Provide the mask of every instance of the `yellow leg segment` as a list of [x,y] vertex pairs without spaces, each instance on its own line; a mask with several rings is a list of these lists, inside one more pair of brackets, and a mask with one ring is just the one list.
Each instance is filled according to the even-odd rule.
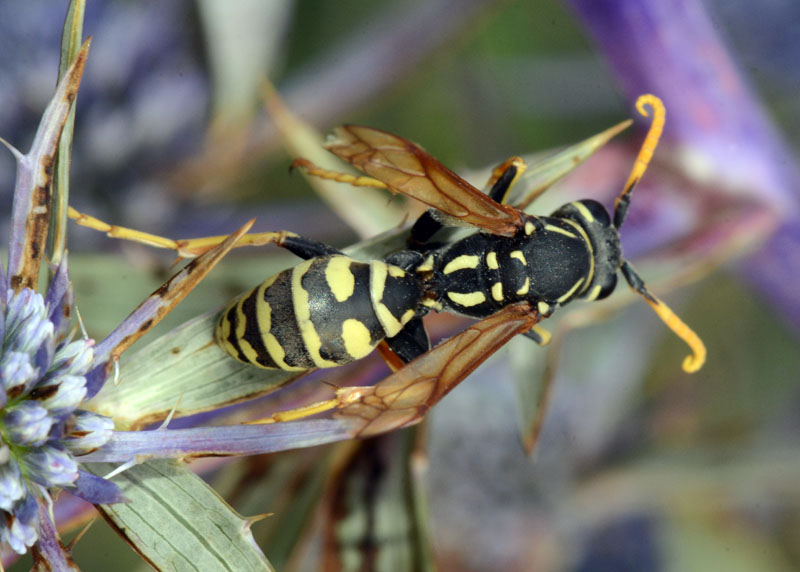
[[527,164],[520,156],[514,156],[494,168],[485,188],[487,192],[494,186],[507,169],[513,166],[516,168],[516,174],[513,179],[509,182],[502,197],[491,197],[501,204],[506,204],[509,192],[516,184],[527,169]]
[[281,422],[294,421],[335,409],[339,409],[344,408],[357,402],[361,399],[364,393],[371,393],[375,387],[345,387],[336,389],[337,396],[331,399],[292,409],[277,412],[267,417],[247,422],[244,424],[268,424]]
[[336,398],[293,409],[277,412],[267,417],[247,422],[246,424],[268,424],[280,422],[293,421],[334,409],[341,406],[340,400]]
[[[193,258],[215,247],[226,239],[228,235],[175,240],[125,227],[109,224],[88,214],[81,213],[70,206],[67,215],[79,225],[105,233],[109,237],[137,242],[151,246],[168,249],[176,251],[181,258]],[[288,236],[297,236],[296,234],[285,231],[247,234],[241,237],[234,246],[234,248],[245,246],[258,246],[273,243],[281,245]]]
[[358,187],[366,187],[386,189],[388,188],[386,184],[376,179],[366,176],[357,176],[350,174],[321,168],[310,161],[302,158],[298,158],[293,161],[290,168],[292,169],[298,167],[304,170],[308,175],[320,178],[348,184]]

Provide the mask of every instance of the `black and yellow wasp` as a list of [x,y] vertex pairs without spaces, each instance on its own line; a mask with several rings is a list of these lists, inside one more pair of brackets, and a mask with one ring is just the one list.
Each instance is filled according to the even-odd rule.
[[[702,340],[646,288],[642,279],[622,256],[619,232],[628,211],[631,192],[647,167],[663,127],[665,112],[660,99],[646,94],[636,104],[646,116],[645,104],[654,111],[654,120],[625,187],[616,200],[613,215],[594,199],[568,203],[548,216],[533,216],[505,203],[510,189],[526,167],[520,158],[512,158],[495,169],[485,195],[413,143],[395,135],[367,127],[349,126],[339,127],[325,147],[367,175],[358,177],[322,169],[301,158],[293,163],[312,175],[362,186],[381,187],[420,200],[432,208],[413,224],[407,248],[380,259],[362,263],[331,247],[285,231],[274,242],[305,260],[301,264],[283,271],[236,299],[223,313],[216,329],[216,340],[235,359],[261,367],[294,370],[334,367],[362,358],[381,344],[385,356],[398,368],[431,350],[422,319],[430,310],[452,312],[485,320],[461,334],[466,349],[438,361],[439,374],[463,378],[500,345],[481,336],[497,336],[500,343],[520,332],[541,344],[548,342],[549,334],[537,325],[540,319],[550,316],[555,309],[577,299],[599,301],[613,292],[620,271],[632,289],[643,297],[671,329],[689,344],[693,352],[683,363],[685,371],[697,371],[706,359]],[[454,242],[436,243],[434,234],[450,223],[475,226],[479,231]]]

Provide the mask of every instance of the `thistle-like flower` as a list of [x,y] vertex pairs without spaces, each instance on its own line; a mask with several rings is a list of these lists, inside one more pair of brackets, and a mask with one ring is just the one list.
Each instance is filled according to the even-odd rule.
[[[88,410],[87,402],[97,395],[115,368],[120,355],[166,315],[198,283],[250,228],[252,221],[183,268],[145,300],[103,340],[96,344],[86,336],[76,336],[73,323],[74,303],[64,244],[67,206],[65,186],[51,180],[56,153],[70,146],[59,142],[77,92],[88,51],[88,40],[76,53],[45,112],[29,152],[24,154],[0,138],[18,161],[11,220],[8,264],[0,269],[0,550],[6,546],[21,554],[31,548],[35,559],[52,569],[69,569],[68,551],[61,545],[53,519],[52,492],[61,488],[93,504],[113,504],[125,500],[118,485],[83,469],[91,454],[104,446],[114,435],[113,419]],[[52,262],[49,282],[44,295],[36,291],[45,251]],[[45,249],[49,225],[55,229],[53,247]]]
[[[43,117],[30,151],[25,155],[0,138],[17,160],[17,174],[12,211],[8,264],[5,271],[0,263],[0,544],[22,554],[36,544],[40,556],[55,567],[66,562],[51,520],[52,491],[65,489],[90,502],[118,502],[124,498],[116,485],[81,469],[76,457],[90,452],[103,445],[112,436],[112,419],[78,408],[93,393],[88,375],[97,365],[94,342],[86,337],[76,337],[72,323],[73,297],[67,269],[66,252],[60,252],[44,295],[36,290],[51,210],[49,187],[55,153],[62,130],[76,94],[88,47],[84,46],[61,82]],[[95,387],[104,381],[104,369],[92,377]]]
[[97,414],[77,409],[86,395],[86,374],[93,360],[93,341],[87,338],[71,340],[68,330],[70,325],[62,309],[69,308],[70,293],[66,281],[66,272],[60,272],[51,284],[46,298],[27,287],[15,292],[5,287],[4,311],[0,313],[3,329],[0,363],[0,474],[0,541],[22,554],[38,540],[38,518],[37,497],[50,501],[48,489],[73,487],[80,476],[75,455],[84,454],[104,444],[110,437],[113,427],[112,420]]

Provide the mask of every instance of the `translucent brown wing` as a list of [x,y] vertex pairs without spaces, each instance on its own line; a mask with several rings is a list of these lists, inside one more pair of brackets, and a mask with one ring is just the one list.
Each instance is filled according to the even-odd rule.
[[326,143],[326,148],[368,175],[385,183],[391,191],[412,197],[442,212],[498,235],[512,236],[522,224],[521,214],[513,207],[496,202],[447,168],[417,145],[398,136],[372,128],[348,125],[335,129],[333,138]]
[[348,420],[355,428],[355,436],[363,437],[377,434],[415,424],[422,419],[427,411],[472,372],[475,368],[516,335],[527,331],[540,320],[537,312],[526,302],[508,306],[495,314],[476,323],[457,335],[445,341],[373,386],[344,388],[337,390],[337,398],[341,404],[336,417]]

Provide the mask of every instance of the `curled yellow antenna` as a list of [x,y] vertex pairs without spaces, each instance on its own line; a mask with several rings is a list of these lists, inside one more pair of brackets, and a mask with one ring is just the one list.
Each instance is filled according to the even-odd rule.
[[700,337],[673,312],[670,308],[654,295],[648,291],[641,278],[627,261],[623,261],[620,269],[631,288],[643,297],[663,322],[691,348],[692,354],[686,357],[681,365],[685,372],[692,373],[697,371],[704,365],[706,358],[706,348]]
[[638,154],[626,183],[622,191],[615,201],[614,220],[614,228],[620,228],[624,221],[629,206],[631,193],[645,172],[651,160],[664,128],[666,116],[666,109],[661,99],[652,94],[643,94],[637,99],[636,108],[642,115],[648,118],[649,114],[645,106],[649,105],[653,112],[653,119],[647,135]]
[[671,330],[688,344],[692,351],[691,355],[686,356],[682,364],[683,370],[689,373],[693,373],[697,371],[704,365],[706,358],[706,349],[704,344],[697,334],[687,325],[667,306],[659,299],[651,295],[650,299],[645,296],[646,301],[661,319]]

